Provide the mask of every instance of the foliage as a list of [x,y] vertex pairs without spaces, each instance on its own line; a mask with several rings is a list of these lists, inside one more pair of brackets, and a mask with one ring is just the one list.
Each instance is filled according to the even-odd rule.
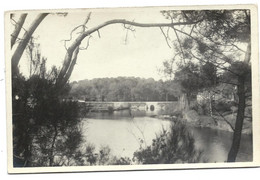
[[179,67],[180,70],[175,73],[175,75],[174,80],[180,84],[182,88],[182,92],[186,93],[188,96],[188,98],[197,93],[201,87],[202,83],[203,83],[201,77],[200,79],[200,75],[199,66],[191,62],[190,62],[187,64]]
[[194,139],[192,135],[184,123],[180,121],[176,121],[175,123],[170,126],[170,131],[163,129],[162,132],[153,139],[152,145],[144,148],[140,147],[140,149],[134,153],[134,160],[141,164],[162,164],[185,163],[192,163],[199,162],[201,159],[202,152],[196,149]]
[[[59,97],[65,94],[58,94],[57,90],[54,85],[52,80],[50,80],[43,78],[38,75],[35,75],[27,80],[21,76],[14,77],[12,82],[13,88],[12,97],[13,95],[13,135],[14,153],[15,157],[14,162],[14,166],[49,166],[63,164],[74,156],[82,141],[81,132],[78,115],[78,108],[77,103],[70,101],[63,101]],[[20,159],[16,163],[16,158]],[[21,158],[25,161],[20,162]],[[66,93],[64,89],[63,93]]]
[[91,80],[84,80],[77,82],[72,82],[71,84],[72,88],[70,92],[70,96],[77,99],[83,99],[87,101],[156,101],[177,100],[178,95],[178,91],[177,93],[178,87],[173,83],[168,81],[164,82],[161,80],[156,82],[153,78],[145,79],[130,77],[119,77],[117,78],[99,78]]
[[79,158],[82,163],[82,164],[79,165],[88,165],[92,166],[97,165],[127,165],[131,164],[131,162],[130,158],[126,157],[119,157],[112,155],[111,150],[109,146],[101,146],[99,150],[97,152],[95,146],[92,144],[87,144],[84,151],[81,151]]

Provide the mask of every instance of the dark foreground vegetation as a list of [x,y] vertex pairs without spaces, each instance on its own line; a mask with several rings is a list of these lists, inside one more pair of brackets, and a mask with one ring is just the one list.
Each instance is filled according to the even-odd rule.
[[36,75],[27,80],[20,75],[13,77],[13,93],[13,140],[14,166],[24,167],[25,166],[44,166],[67,165],[72,159],[77,162],[77,157],[79,152],[78,149],[83,141],[81,133],[80,120],[78,116],[78,107],[77,103],[70,101],[62,101],[61,97],[66,95],[69,89],[65,88],[62,94],[61,93],[57,94],[56,88],[52,79],[46,79],[40,75]]

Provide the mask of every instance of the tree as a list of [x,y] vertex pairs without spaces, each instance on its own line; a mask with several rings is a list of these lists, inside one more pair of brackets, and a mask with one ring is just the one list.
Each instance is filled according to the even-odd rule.
[[[250,23],[250,10],[204,10],[200,11],[162,11],[163,15],[168,19],[173,20],[178,19],[180,20],[193,21],[202,20],[195,24],[189,25],[182,29],[174,27],[172,29],[177,37],[175,42],[178,59],[180,64],[186,64],[191,61],[200,65],[206,66],[207,63],[211,63],[212,68],[215,69],[217,76],[226,72],[231,73],[235,80],[235,84],[231,78],[227,81],[217,80],[221,83],[233,84],[237,87],[238,105],[238,109],[232,144],[227,160],[230,162],[234,162],[236,158],[239,149],[245,109],[246,99],[245,84],[247,84],[247,78],[250,74],[251,39],[250,41],[251,36],[250,32],[251,28]],[[206,81],[205,86],[210,87],[214,81]],[[244,56],[244,61],[240,60],[242,56]],[[214,75],[207,74],[214,79]],[[246,46],[246,50],[243,50],[243,46]],[[240,70],[238,71],[234,67],[235,66]]]
[[195,141],[191,134],[184,123],[179,120],[171,124],[169,131],[162,129],[161,133],[158,134],[155,139],[152,140],[152,145],[144,147],[140,146],[139,150],[134,152],[134,159],[137,163],[142,164],[164,164],[187,163],[196,163],[203,162],[202,156],[202,152],[196,148],[194,143]]
[[185,66],[179,67],[181,69],[175,73],[174,80],[180,84],[182,88],[182,91],[187,95],[188,105],[197,93],[201,87],[202,83],[199,72],[199,67],[195,64],[191,62],[188,63],[184,65]]

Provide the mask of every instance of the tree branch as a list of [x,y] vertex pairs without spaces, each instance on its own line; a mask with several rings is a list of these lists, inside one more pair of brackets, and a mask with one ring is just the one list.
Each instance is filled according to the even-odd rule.
[[74,51],[81,43],[84,38],[88,36],[106,26],[114,24],[120,24],[133,26],[146,28],[155,27],[171,27],[185,25],[190,25],[195,24],[201,21],[201,20],[193,22],[187,22],[167,23],[139,23],[122,19],[115,19],[113,20],[107,21],[82,33],[80,34],[70,46],[67,50],[67,52],[65,56],[62,68],[58,76],[58,80],[60,80],[63,78],[67,71],[72,57],[72,55]]
[[172,27],[174,31],[176,36],[179,43],[179,44],[181,51],[184,63],[185,63],[185,57],[182,47],[179,37],[176,31],[176,28]]
[[[166,35],[161,27],[159,27],[165,39],[166,42],[169,48],[171,48],[171,46],[170,46],[168,41],[169,38],[168,38],[168,35]],[[168,32],[168,31],[167,31]],[[168,34],[168,33],[167,34]]]
[[72,61],[69,68],[68,69],[68,70],[64,76],[61,80],[62,81],[56,83],[61,83],[57,85],[60,87],[64,86],[67,82],[72,73],[73,70],[76,63],[77,57],[79,52],[79,48],[78,46],[74,52],[73,51]]
[[[175,28],[175,30],[189,37],[194,40],[198,43],[201,43],[201,41],[194,37],[183,31],[179,30]],[[227,57],[222,53],[220,53],[210,47],[211,46],[206,45],[206,47],[210,49],[212,51],[217,52],[215,53],[225,56],[223,57]],[[224,62],[226,62],[230,64],[230,62],[226,61]]]
[[230,82],[229,82],[218,80],[219,82],[232,85],[238,86],[238,84]]
[[91,13],[92,12],[88,13],[88,15],[83,24],[79,25],[72,29],[72,31],[70,33],[70,38],[62,41],[64,41],[64,46],[67,51],[67,48],[66,43],[72,40],[73,32],[77,30],[78,28],[82,27],[82,32],[81,33],[85,32],[86,28],[87,28],[86,25],[89,21],[90,19]]
[[219,112],[217,110],[213,105],[212,107],[222,118],[231,128],[234,132],[235,130],[235,129],[231,123]]
[[90,35],[87,41],[87,43],[86,47],[82,47],[78,49],[80,50],[87,50],[89,46],[90,37],[91,38],[93,37]]
[[14,31],[11,36],[12,36],[11,39],[11,48],[12,48],[16,41],[16,39],[17,39],[22,28],[24,23],[27,16],[27,14],[21,14],[20,19],[19,17],[18,23],[17,21],[15,27]]
[[[210,61],[209,62],[213,63],[216,67],[223,70],[228,71],[233,74],[237,76],[240,76],[238,74],[225,67],[221,67],[218,63]],[[208,62],[196,56],[191,52],[190,52],[193,57],[198,60],[204,62]]]
[[194,29],[195,25],[195,23],[192,27],[192,28],[189,35],[191,36],[192,33]]

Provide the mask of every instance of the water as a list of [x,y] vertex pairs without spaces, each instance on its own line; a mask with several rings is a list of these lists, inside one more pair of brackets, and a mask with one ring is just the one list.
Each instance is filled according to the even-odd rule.
[[[163,128],[168,129],[171,122],[167,120],[162,120],[157,118],[147,117],[144,112],[138,111],[129,113],[129,111],[119,111],[111,114],[105,113],[99,113],[91,114],[90,118],[83,119],[85,132],[85,137],[88,143],[94,144],[97,149],[103,146],[108,146],[112,149],[112,154],[121,157],[133,157],[133,153],[140,147],[140,144],[144,145],[144,142],[148,145],[150,145],[153,139]],[[203,150],[203,157],[209,162],[222,162],[226,161],[232,140],[232,133],[224,131],[207,128],[196,128],[189,128],[195,139],[195,145],[197,149]],[[252,138],[248,135],[242,135],[240,150],[237,159],[238,162],[252,161]],[[142,139],[146,140],[143,142]]]

